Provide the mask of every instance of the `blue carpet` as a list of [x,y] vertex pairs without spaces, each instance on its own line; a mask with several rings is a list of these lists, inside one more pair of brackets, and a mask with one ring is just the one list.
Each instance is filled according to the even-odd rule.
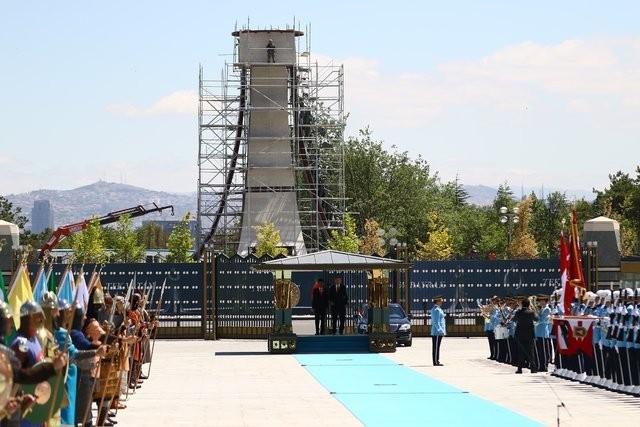
[[299,363],[356,417],[366,426],[416,425],[427,426],[475,426],[487,424],[510,426],[540,426],[540,424],[512,411],[396,363],[378,354],[308,354],[295,356]]

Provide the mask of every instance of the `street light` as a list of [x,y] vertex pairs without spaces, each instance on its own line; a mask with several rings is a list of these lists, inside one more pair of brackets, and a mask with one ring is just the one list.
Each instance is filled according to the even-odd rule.
[[388,232],[381,228],[376,231],[379,241],[379,245],[383,250],[387,251],[387,244],[392,247],[396,247],[398,243],[398,239],[396,238],[398,231],[392,227]]
[[511,242],[512,233],[513,229],[513,225],[519,222],[519,207],[514,207],[510,213],[508,208],[504,206],[499,208],[500,215],[501,213],[500,220],[501,224],[507,224],[508,229],[507,240],[507,247]]

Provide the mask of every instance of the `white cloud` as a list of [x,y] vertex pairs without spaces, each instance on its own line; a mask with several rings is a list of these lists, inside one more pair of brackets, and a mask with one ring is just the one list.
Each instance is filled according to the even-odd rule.
[[183,90],[174,92],[158,100],[148,107],[144,108],[131,104],[115,104],[107,106],[107,111],[118,115],[122,115],[128,117],[145,117],[168,116],[182,116],[186,115],[193,116],[197,115],[198,107],[198,95],[196,91],[190,90]]
[[636,73],[630,71],[640,69],[640,38],[601,38],[568,40],[554,45],[542,45],[531,41],[505,47],[483,58],[443,63],[422,73],[414,71],[410,73],[383,71],[383,64],[374,58],[347,58],[343,60],[345,71],[345,111],[357,112],[357,116],[378,127],[402,125],[412,127],[421,127],[431,122],[434,117],[460,107],[476,107],[498,111],[515,111],[531,109],[543,97],[550,97],[554,108],[558,109],[558,97],[563,100],[567,109],[584,113],[595,113],[607,103],[607,109],[636,108],[640,94],[640,79]]

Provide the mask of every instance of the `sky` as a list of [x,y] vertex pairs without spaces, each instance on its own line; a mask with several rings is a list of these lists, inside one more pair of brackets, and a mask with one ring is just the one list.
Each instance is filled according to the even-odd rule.
[[423,157],[444,183],[457,178],[463,184],[497,187],[506,181],[514,190],[522,186],[564,190],[606,189],[610,174],[621,171],[634,177],[640,161],[640,1],[414,1],[230,2],[200,1],[58,1],[0,1],[0,196],[42,189],[67,190],[102,180],[170,192],[196,192],[198,173],[198,71],[201,64],[205,78],[218,79],[233,50],[232,30],[297,27],[306,32],[315,61],[344,65],[344,109],[348,116],[346,136],[355,136],[366,126],[388,151],[407,152],[411,158]]

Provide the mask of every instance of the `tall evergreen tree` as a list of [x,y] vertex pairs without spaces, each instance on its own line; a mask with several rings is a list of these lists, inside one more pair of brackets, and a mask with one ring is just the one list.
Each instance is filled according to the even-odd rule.
[[189,225],[190,218],[190,214],[188,211],[185,215],[173,229],[169,237],[167,244],[167,248],[169,251],[165,262],[172,263],[189,263],[193,262],[191,255],[191,251],[193,250],[194,240],[191,236]]

